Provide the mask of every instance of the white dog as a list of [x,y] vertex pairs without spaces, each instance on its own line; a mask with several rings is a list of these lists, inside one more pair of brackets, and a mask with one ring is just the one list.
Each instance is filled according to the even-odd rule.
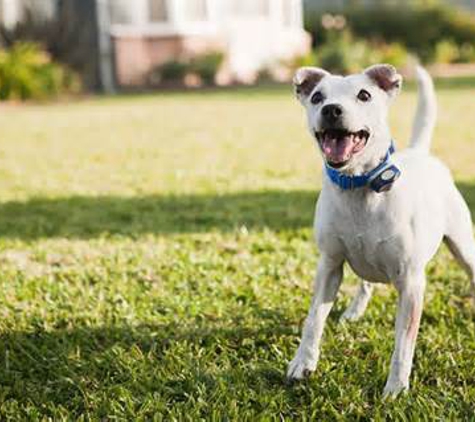
[[315,221],[316,236],[321,254],[316,277],[312,302],[304,327],[300,346],[289,366],[287,375],[289,379],[301,379],[316,369],[324,324],[337,294],[343,275],[343,266],[346,261],[363,281],[352,303],[342,316],[343,320],[355,320],[363,314],[372,293],[372,282],[392,283],[398,291],[399,297],[396,325],[396,338],[389,376],[384,391],[384,396],[393,396],[409,388],[409,380],[422,309],[425,284],[425,268],[443,240],[468,273],[475,289],[475,247],[469,210],[453,181],[449,171],[440,161],[428,153],[436,115],[436,103],[432,79],[424,69],[416,68],[419,87],[419,102],[409,149],[394,153],[387,117],[389,105],[401,88],[402,78],[391,65],[375,65],[358,74],[345,77],[332,75],[322,69],[309,67],[298,69],[294,79],[296,95],[305,107],[310,131],[317,141],[325,163],[323,187],[316,206]]

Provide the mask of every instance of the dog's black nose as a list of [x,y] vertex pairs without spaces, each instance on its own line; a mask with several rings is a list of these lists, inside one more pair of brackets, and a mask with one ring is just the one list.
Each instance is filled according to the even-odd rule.
[[328,104],[323,107],[321,111],[323,118],[329,122],[333,123],[338,121],[341,117],[343,113],[343,108],[338,104]]

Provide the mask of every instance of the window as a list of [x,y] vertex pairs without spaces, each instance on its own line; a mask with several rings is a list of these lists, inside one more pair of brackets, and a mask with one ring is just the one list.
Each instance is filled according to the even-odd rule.
[[128,0],[111,0],[110,3],[111,22],[114,24],[132,24],[133,20],[133,16],[130,9],[130,3],[128,3]]
[[269,16],[270,12],[269,0],[234,0],[233,5],[233,14],[243,16],[255,17],[258,16],[264,17]]
[[153,22],[166,22],[168,19],[168,17],[167,0],[149,0],[150,21]]
[[283,21],[285,26],[293,26],[294,18],[294,9],[295,5],[293,1],[289,0],[284,0],[282,6],[283,4]]
[[184,4],[184,16],[187,21],[203,21],[207,20],[208,13],[207,6],[207,0],[187,0]]

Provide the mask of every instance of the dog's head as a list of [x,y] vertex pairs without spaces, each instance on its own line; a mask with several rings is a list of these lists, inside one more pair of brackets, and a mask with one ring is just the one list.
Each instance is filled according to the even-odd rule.
[[334,168],[345,169],[359,168],[378,154],[384,154],[388,147],[390,136],[387,120],[387,112],[390,103],[400,90],[403,79],[392,65],[381,64],[370,67],[360,74],[355,74],[345,77],[333,75],[320,68],[310,67],[299,68],[294,78],[294,86],[297,97],[306,108],[309,128],[316,139],[326,163]]

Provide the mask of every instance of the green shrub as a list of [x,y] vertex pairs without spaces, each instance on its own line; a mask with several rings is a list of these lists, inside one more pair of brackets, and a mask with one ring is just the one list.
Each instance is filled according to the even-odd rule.
[[275,78],[275,77],[270,66],[264,66],[258,71],[256,76],[255,83],[259,85],[264,84],[268,84],[274,82]]
[[351,51],[345,43],[340,41],[335,42],[329,42],[321,46],[317,51],[317,65],[331,72],[345,74],[351,72],[352,64],[351,55]]
[[310,66],[315,66],[317,62],[317,58],[314,50],[305,55],[297,56],[289,60],[285,60],[280,63],[291,71],[294,71],[301,67]]
[[169,61],[160,66],[158,69],[159,76],[161,81],[167,81],[182,82],[184,78],[189,70],[190,66],[186,63],[181,61]]
[[375,55],[379,56],[376,60],[368,64],[373,64],[377,61],[378,62],[391,64],[396,67],[404,67],[407,63],[409,59],[409,54],[406,48],[402,45],[398,43],[390,43],[373,47],[375,51]]
[[150,77],[152,83],[157,80],[160,82],[171,82],[182,83],[186,75],[191,74],[195,74],[206,84],[213,84],[217,73],[223,61],[224,57],[223,53],[219,52],[212,52],[197,56],[189,60],[173,60],[165,63],[152,71]]
[[196,57],[192,60],[190,65],[192,72],[197,74],[205,84],[213,84],[215,80],[216,75],[223,61],[224,57],[223,52],[210,52]]
[[316,60],[316,56],[315,51],[313,51],[303,56],[297,57],[294,59],[294,63],[298,65],[300,67],[307,66],[311,66],[315,65]]
[[435,52],[435,61],[439,63],[469,63],[475,61],[475,47],[471,44],[464,44],[460,46],[449,40],[445,40],[440,42],[436,45]]
[[458,60],[459,54],[459,49],[457,45],[452,41],[448,40],[444,40],[437,43],[435,49],[435,57],[434,55],[435,62],[442,63],[452,63]]
[[404,47],[398,44],[369,43],[361,40],[355,40],[347,30],[340,32],[335,32],[328,38],[326,43],[316,48],[316,62],[318,66],[335,73],[347,74],[358,71],[368,66],[377,62],[382,62],[392,64],[397,67],[401,67],[405,65],[408,59],[408,54]]
[[[54,62],[60,63],[73,71],[75,75],[80,75],[81,83],[90,90],[98,89],[97,70],[97,59],[93,54],[96,44],[94,32],[96,27],[93,19],[86,22],[78,11],[81,3],[86,3],[75,0],[21,0],[22,11],[20,20],[13,25],[5,25],[0,22],[0,48],[11,49],[16,43],[31,43],[40,44]],[[37,3],[55,3],[55,11],[54,16],[47,18],[43,13],[39,12]]]
[[470,63],[475,62],[475,44],[470,43],[466,43],[459,46],[459,55],[456,61],[456,62],[463,63]]
[[[365,7],[355,6],[339,9],[335,8],[334,12],[342,13],[346,19],[346,25],[355,37],[375,42],[382,40],[388,43],[397,43],[419,56],[423,62],[431,62],[436,60],[436,49],[439,42],[446,41],[452,42],[459,48],[464,48],[467,53],[475,45],[475,18],[473,14],[465,13],[453,8],[438,4],[427,6],[415,6],[411,7],[400,4],[380,3]],[[323,45],[331,38],[331,33],[322,22],[322,15],[318,13],[310,13],[306,15],[306,28],[313,33],[316,46]],[[473,56],[472,52],[460,56],[465,60]]]
[[69,71],[64,67],[51,61],[50,56],[37,45],[32,43],[16,43],[8,50],[0,50],[0,100],[17,99],[43,99],[64,93],[77,91],[81,88],[78,79]]

